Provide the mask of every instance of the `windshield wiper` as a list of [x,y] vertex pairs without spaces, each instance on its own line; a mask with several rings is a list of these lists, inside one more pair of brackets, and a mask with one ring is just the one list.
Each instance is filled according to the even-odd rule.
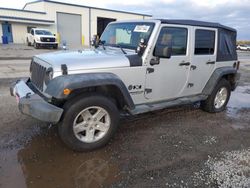
[[105,43],[107,41],[102,41],[101,39],[99,42],[99,47],[101,45],[102,46],[104,50],[106,50]]
[[128,53],[121,47],[123,46],[118,45],[116,45],[114,46],[120,48],[123,53],[126,54]]

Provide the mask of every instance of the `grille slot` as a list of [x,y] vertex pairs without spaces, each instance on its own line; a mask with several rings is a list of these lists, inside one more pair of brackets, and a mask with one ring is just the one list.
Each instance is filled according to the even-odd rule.
[[41,42],[55,42],[55,38],[43,37],[41,37]]
[[33,61],[32,60],[31,67],[31,79],[32,83],[40,90],[43,91],[43,87],[46,73],[46,68],[39,64]]

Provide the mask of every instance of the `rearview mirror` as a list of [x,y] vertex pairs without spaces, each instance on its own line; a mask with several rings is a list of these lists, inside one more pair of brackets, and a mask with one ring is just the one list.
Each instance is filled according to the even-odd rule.
[[99,43],[99,39],[98,35],[93,35],[91,42],[91,46],[95,47],[96,49],[98,47]]
[[136,50],[136,53],[140,56],[142,56],[147,46],[146,47],[146,43],[144,39],[142,39],[144,38],[140,39],[140,41]]
[[167,46],[157,45],[155,48],[154,52],[154,56],[161,58],[169,58],[167,59],[171,58],[172,51],[172,47]]

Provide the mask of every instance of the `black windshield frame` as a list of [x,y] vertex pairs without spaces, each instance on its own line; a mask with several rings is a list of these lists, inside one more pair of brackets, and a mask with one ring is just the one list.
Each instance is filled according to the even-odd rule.
[[[136,50],[139,43],[142,37],[144,39],[146,46],[150,38],[155,27],[155,23],[153,22],[119,22],[117,23],[110,23],[104,31],[100,39],[104,44],[105,46],[109,46],[113,47],[129,49],[134,50]],[[107,33],[111,28],[114,32],[116,30],[114,29],[119,29],[126,30],[127,32],[131,32],[130,41],[130,43],[121,43],[113,42],[115,43],[107,42],[107,40],[109,35],[108,34],[110,33]],[[137,26],[149,26],[149,28],[147,32],[135,32],[136,25]],[[131,31],[127,31],[129,30],[127,29],[131,29]]]

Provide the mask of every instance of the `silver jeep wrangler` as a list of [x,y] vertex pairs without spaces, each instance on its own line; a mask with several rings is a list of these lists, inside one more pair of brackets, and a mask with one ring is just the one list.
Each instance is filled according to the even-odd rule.
[[236,72],[239,68],[236,51],[236,30],[217,23],[213,23],[190,20],[137,20],[110,23],[107,27],[99,40],[93,40],[93,49],[87,49],[76,51],[67,51],[38,55],[33,58],[30,67],[30,78],[26,80],[20,80],[11,86],[11,94],[17,98],[19,108],[22,113],[42,121],[57,124],[60,136],[67,146],[77,151],[86,151],[95,149],[107,144],[116,131],[121,113],[133,115],[190,103],[200,102],[202,110],[213,113],[225,110],[231,93],[236,87],[240,75]]

